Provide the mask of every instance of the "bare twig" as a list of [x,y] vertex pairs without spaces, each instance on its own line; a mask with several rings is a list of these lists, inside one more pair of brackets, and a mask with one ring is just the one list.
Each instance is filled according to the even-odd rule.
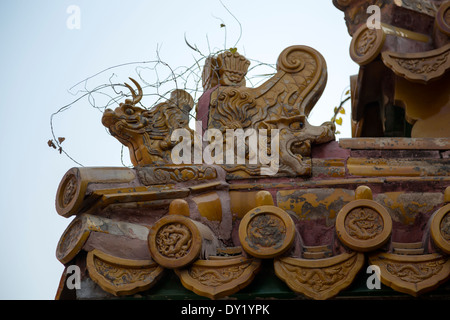
[[[130,97],[129,91],[123,89],[127,87],[122,83],[117,83],[120,77],[118,73],[120,69],[134,66],[134,72],[142,83],[146,85],[141,88],[148,90],[143,96],[155,100],[149,105],[154,105],[167,100],[169,95],[172,90],[181,88],[190,94],[196,105],[202,93],[202,75],[204,62],[210,56],[215,56],[227,50],[227,27],[223,19],[213,16],[221,22],[221,26],[225,28],[224,49],[218,49],[212,53],[208,36],[206,36],[209,54],[205,55],[197,45],[188,41],[186,33],[184,35],[185,44],[193,51],[193,63],[188,66],[181,66],[174,68],[161,58],[161,46],[156,47],[156,59],[137,62],[127,62],[106,68],[76,83],[68,90],[70,94],[76,97],[72,102],[60,108],[50,116],[50,127],[55,147],[78,165],[83,166],[62,147],[56,137],[54,126],[55,117],[83,101],[87,101],[91,107],[102,113],[107,108],[119,105],[124,98]],[[276,66],[251,59],[252,66],[248,71],[246,78],[250,85],[254,86],[276,73]],[[242,36],[242,25],[235,15],[219,0],[224,9],[232,16],[239,26],[239,34],[233,49],[238,45]],[[91,82],[101,81],[102,74],[107,76],[106,82],[96,86]],[[148,81],[145,71],[151,72],[153,80]],[[151,107],[140,101],[139,105],[143,108],[150,109]],[[190,119],[195,118],[195,107],[189,114]],[[123,160],[123,145],[121,155],[121,161],[124,166]],[[126,77],[130,76],[128,71]],[[258,72],[262,68],[263,72]]]

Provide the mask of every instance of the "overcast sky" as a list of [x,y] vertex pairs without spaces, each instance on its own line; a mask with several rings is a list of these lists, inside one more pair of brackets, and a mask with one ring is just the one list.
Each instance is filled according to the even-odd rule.
[[[323,95],[310,115],[310,123],[317,125],[329,120],[345,89],[349,84],[349,77],[358,72],[358,67],[349,57],[348,50],[351,39],[347,32],[342,12],[334,7],[331,0],[260,1],[222,0],[227,9],[217,0],[197,1],[91,0],[87,1],[43,0],[1,0],[0,5],[0,63],[2,78],[0,89],[1,104],[0,129],[1,160],[0,209],[0,299],[53,299],[64,267],[54,256],[58,240],[72,219],[63,218],[56,213],[54,202],[57,187],[66,171],[79,165],[58,151],[48,147],[47,141],[53,138],[50,126],[50,115],[82,96],[82,91],[107,82],[122,83],[142,72],[149,84],[158,81],[155,71],[149,68],[158,57],[172,68],[193,65],[198,56],[185,44],[185,37],[205,54],[226,48],[235,47],[248,58],[271,64],[275,63],[280,52],[288,46],[298,44],[312,46],[326,58],[328,69],[328,83]],[[84,166],[122,166],[120,143],[109,135],[101,123],[101,112],[91,106],[104,107],[101,95],[82,98],[69,109],[56,115],[53,124],[56,137],[66,137],[62,145],[71,157]],[[350,137],[349,104],[342,128],[340,137]],[[128,150],[124,150],[123,163],[129,164]],[[72,8],[79,9],[79,20],[74,19]],[[144,93],[151,97],[151,88],[146,88]],[[160,77],[166,67],[159,65]]]

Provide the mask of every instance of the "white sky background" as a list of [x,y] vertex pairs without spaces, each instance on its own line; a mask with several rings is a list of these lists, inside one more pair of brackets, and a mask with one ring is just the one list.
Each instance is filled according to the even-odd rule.
[[[64,266],[54,257],[58,240],[72,219],[63,218],[56,213],[54,201],[58,184],[67,170],[78,165],[63,154],[47,146],[47,141],[52,138],[50,127],[50,114],[81,96],[75,94],[86,86],[91,89],[110,80],[114,83],[129,82],[128,77],[136,77],[136,65],[112,69],[68,91],[73,85],[107,68],[125,63],[157,60],[157,47],[161,59],[173,68],[193,65],[196,54],[185,44],[184,35],[204,53],[236,46],[247,58],[274,64],[283,49],[294,44],[308,45],[322,53],[328,65],[328,82],[324,93],[310,115],[309,123],[317,125],[330,120],[345,88],[349,86],[349,76],[358,73],[358,66],[350,59],[348,50],[351,39],[347,32],[342,12],[334,7],[331,0],[260,1],[222,0],[242,25],[242,35],[238,43],[239,25],[218,0],[161,1],[125,0],[66,1],[60,0],[1,0],[0,5],[0,68],[2,76],[0,112],[0,276],[0,299],[54,299]],[[101,112],[91,107],[86,97],[54,118],[55,136],[67,138],[62,145],[71,156],[85,166],[121,166],[121,144],[109,135],[101,123]],[[65,11],[70,5],[78,5],[81,11],[81,29],[67,29],[66,22],[70,15]],[[345,104],[346,111],[340,137],[350,137],[350,104]],[[137,69],[143,71],[143,76],[150,84],[157,80],[153,70]],[[123,161],[129,165],[128,149],[124,149]],[[97,107],[105,107],[99,95],[95,100]],[[151,106],[151,96],[142,100],[147,107]],[[152,94],[151,88],[144,88],[144,94]],[[227,28],[220,28],[222,22]]]

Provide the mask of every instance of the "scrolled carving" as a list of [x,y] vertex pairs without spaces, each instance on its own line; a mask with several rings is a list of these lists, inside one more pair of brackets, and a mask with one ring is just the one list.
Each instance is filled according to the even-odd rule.
[[356,47],[355,52],[356,52],[358,56],[363,56],[365,55],[374,47],[376,39],[376,33],[374,29],[365,29],[359,36],[358,40],[355,47]]
[[62,194],[62,199],[61,203],[62,207],[67,207],[71,201],[72,201],[75,196],[77,190],[78,182],[77,184],[77,179],[75,175],[72,174],[68,176],[64,186],[64,190]]
[[337,256],[318,260],[300,259],[287,257],[276,259],[274,263],[276,275],[281,279],[294,291],[305,295],[310,298],[318,300],[323,300],[328,299],[336,295],[348,286],[359,271],[364,263],[364,255],[360,253],[347,253]]
[[76,213],[83,200],[86,187],[87,183],[83,183],[83,182],[78,169],[72,168],[65,174],[60,183],[58,189],[56,196],[55,203],[56,208],[59,214],[65,217],[67,217]]
[[79,214],[90,200],[92,193],[100,189],[105,189],[105,184],[120,184],[129,183],[135,179],[136,175],[133,169],[122,167],[80,167],[69,169],[65,174],[61,180],[58,187],[55,198],[55,207],[59,215],[66,217]]
[[447,280],[450,276],[450,261],[448,257],[437,254],[413,255],[402,255],[387,253],[377,253],[369,256],[369,262],[380,267],[380,272],[381,280],[385,285],[389,286],[397,291],[403,292],[411,295],[416,296],[435,288]]
[[207,258],[211,252],[215,252],[218,245],[218,240],[212,231],[206,226],[187,217],[177,214],[170,214],[158,220],[150,229],[148,237],[148,245],[153,259],[162,266],[168,268],[182,268],[194,262],[199,258]]
[[177,89],[172,91],[169,99],[165,102],[160,103],[154,106],[149,110],[138,107],[137,105],[143,97],[143,92],[138,82],[130,78],[139,90],[137,94],[128,84],[124,84],[130,89],[133,99],[127,99],[114,110],[106,109],[102,118],[102,124],[107,127],[113,136],[117,138],[120,142],[129,148],[131,160],[134,166],[140,166],[159,163],[172,163],[171,156],[171,150],[178,142],[171,141],[172,132],[177,129],[185,129],[192,133],[192,131],[189,127],[189,113],[194,104],[193,98],[185,90]]
[[354,33],[350,46],[350,55],[353,61],[354,61],[360,65],[364,65],[374,60],[380,53],[384,44],[386,36],[382,29],[369,29],[365,23]]
[[303,70],[306,64],[306,60],[310,60],[307,62],[310,62],[312,57],[302,50],[300,50],[296,47],[289,47],[282,52],[279,57],[277,63],[277,69],[282,70],[289,73],[294,73],[299,72]]
[[246,259],[240,257],[236,258],[230,258],[207,260],[198,260],[186,269],[177,269],[175,271],[180,278],[184,287],[202,296],[214,299],[225,297],[237,292],[249,284],[253,279],[255,275],[259,270],[262,261],[255,259]]
[[445,64],[450,53],[450,52],[446,52],[441,56],[437,57],[434,59],[412,59],[406,60],[398,59],[397,62],[400,66],[409,71],[413,73],[420,74],[435,72],[439,69],[441,65]]
[[384,245],[388,240],[392,231],[392,220],[386,209],[375,201],[366,199],[360,199],[351,202],[344,206],[337,215],[336,222],[336,232],[340,241],[353,250],[365,252],[377,249]]
[[159,184],[176,183],[190,181],[194,180],[197,181],[212,180],[217,178],[218,176],[217,168],[212,166],[202,165],[194,166],[191,166],[151,166],[137,167],[136,169],[138,178],[141,183],[147,186],[150,185]]
[[218,269],[207,268],[201,267],[194,265],[189,269],[189,276],[196,280],[200,283],[206,286],[218,287],[231,281],[237,278],[242,275],[245,270],[251,265],[251,261],[235,266],[226,266],[222,268]]
[[[279,165],[275,174],[284,175],[310,175],[311,171],[310,154],[312,145],[325,143],[334,139],[334,126],[330,123],[325,123],[320,126],[313,126],[308,123],[307,118],[324,89],[327,77],[325,60],[319,52],[307,46],[296,45],[286,48],[281,52],[277,61],[277,72],[259,87],[251,88],[239,85],[219,86],[205,93],[199,103],[199,114],[208,115],[208,120],[203,122],[204,127],[218,129],[224,133],[228,129],[239,129],[272,132],[279,132]],[[243,165],[237,161],[233,164],[228,163],[222,166],[233,177],[261,176],[261,169],[266,165],[259,161],[265,157],[260,154],[255,163],[247,163]],[[245,141],[245,159],[255,159],[251,154],[251,149]],[[267,145],[273,147],[271,136],[267,141]],[[224,139],[225,149],[228,142]],[[278,155],[275,149],[272,155]],[[206,77],[210,77],[207,71]],[[212,82],[206,78],[206,82]],[[211,62],[216,58],[212,57]]]
[[436,260],[438,261],[433,261],[421,263],[409,264],[400,263],[396,262],[392,262],[386,263],[386,269],[389,273],[405,282],[414,283],[418,283],[423,281],[437,274],[442,270],[445,260]]
[[382,232],[384,226],[382,218],[378,212],[370,208],[366,207],[361,207],[351,210],[347,215],[344,223],[346,229],[350,236],[363,240],[372,239],[377,236]]
[[248,225],[247,232],[248,241],[252,243],[253,246],[258,247],[263,247],[267,248],[271,247],[275,247],[283,243],[285,236],[286,232],[286,228],[282,220],[276,216],[266,214],[262,214],[252,219]]
[[132,239],[136,239],[145,241],[148,235],[148,228],[141,225],[124,222],[120,222],[106,218],[96,216],[87,214],[81,214],[73,219],[60,238],[56,251],[56,256],[61,263],[65,264],[72,260],[80,251],[83,247],[88,238],[92,232],[98,232],[115,235]]
[[205,91],[215,87],[219,84],[223,86],[245,86],[245,77],[250,63],[251,62],[237,52],[225,51],[216,56],[210,56],[206,59],[202,74],[202,84]]
[[87,226],[87,220],[85,216],[81,216],[76,218],[71,222],[62,235],[58,243],[56,251],[56,256],[59,261],[64,264],[72,260],[78,253],[87,239],[90,233],[89,229]]
[[151,260],[133,260],[116,257],[107,254],[97,249],[95,249],[87,254],[87,266],[90,278],[100,286],[104,290],[117,296],[130,295],[142,291],[150,289],[160,278],[163,273],[164,269]]
[[219,125],[217,128],[225,133],[226,129],[243,129],[251,127],[252,123],[252,118],[257,112],[255,99],[247,92],[234,89],[224,91],[220,91],[216,99],[211,103],[215,106],[215,114],[214,119]]
[[411,81],[427,83],[431,80],[439,78],[444,75],[446,71],[450,69],[450,44],[449,44],[440,48],[426,52],[414,53],[407,53],[385,52],[382,53],[382,59],[385,65],[392,69],[394,73]]
[[237,52],[226,51],[218,55],[217,60],[218,69],[219,77],[219,83],[223,85],[234,86],[245,86],[245,76],[247,73],[248,68],[251,62]]
[[172,223],[165,225],[159,229],[156,235],[156,242],[157,248],[159,253],[166,257],[175,259],[180,258],[186,255],[189,251],[191,247],[192,241],[192,235],[190,231],[186,225],[179,223]]
[[109,279],[113,286],[122,286],[137,281],[141,281],[145,279],[153,270],[153,268],[143,269],[145,270],[128,269],[124,269],[117,266],[112,265],[105,261],[100,259],[95,259],[94,262],[95,268],[102,277]]

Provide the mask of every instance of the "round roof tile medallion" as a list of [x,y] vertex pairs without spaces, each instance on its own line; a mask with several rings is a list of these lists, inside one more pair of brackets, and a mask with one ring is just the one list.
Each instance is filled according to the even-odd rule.
[[430,230],[433,241],[437,247],[447,254],[450,254],[450,203],[435,211],[431,218],[431,225]]
[[354,250],[361,252],[371,251],[380,248],[388,241],[392,231],[392,220],[387,210],[381,205],[374,201],[366,199],[359,199],[351,202],[344,206],[338,214],[336,220],[336,230],[338,237],[343,244]]
[[202,246],[202,236],[196,224],[190,219],[184,216],[178,215],[167,215],[156,222],[150,229],[148,239],[148,243],[152,258],[160,265],[170,269],[183,267],[192,263],[199,257]]
[[375,59],[380,53],[384,44],[386,36],[382,29],[369,29],[365,23],[354,33],[350,46],[350,55],[353,61],[354,61],[360,65],[364,65],[369,63]]
[[450,2],[446,2],[441,5],[438,10],[436,14],[436,23],[440,31],[441,31],[448,36],[450,36]]
[[267,205],[263,205],[255,208],[249,211],[243,218],[239,227],[239,239],[244,250],[251,255],[258,258],[272,258],[280,255],[284,253],[292,246],[295,235],[295,227],[290,215],[280,208],[275,206]]

